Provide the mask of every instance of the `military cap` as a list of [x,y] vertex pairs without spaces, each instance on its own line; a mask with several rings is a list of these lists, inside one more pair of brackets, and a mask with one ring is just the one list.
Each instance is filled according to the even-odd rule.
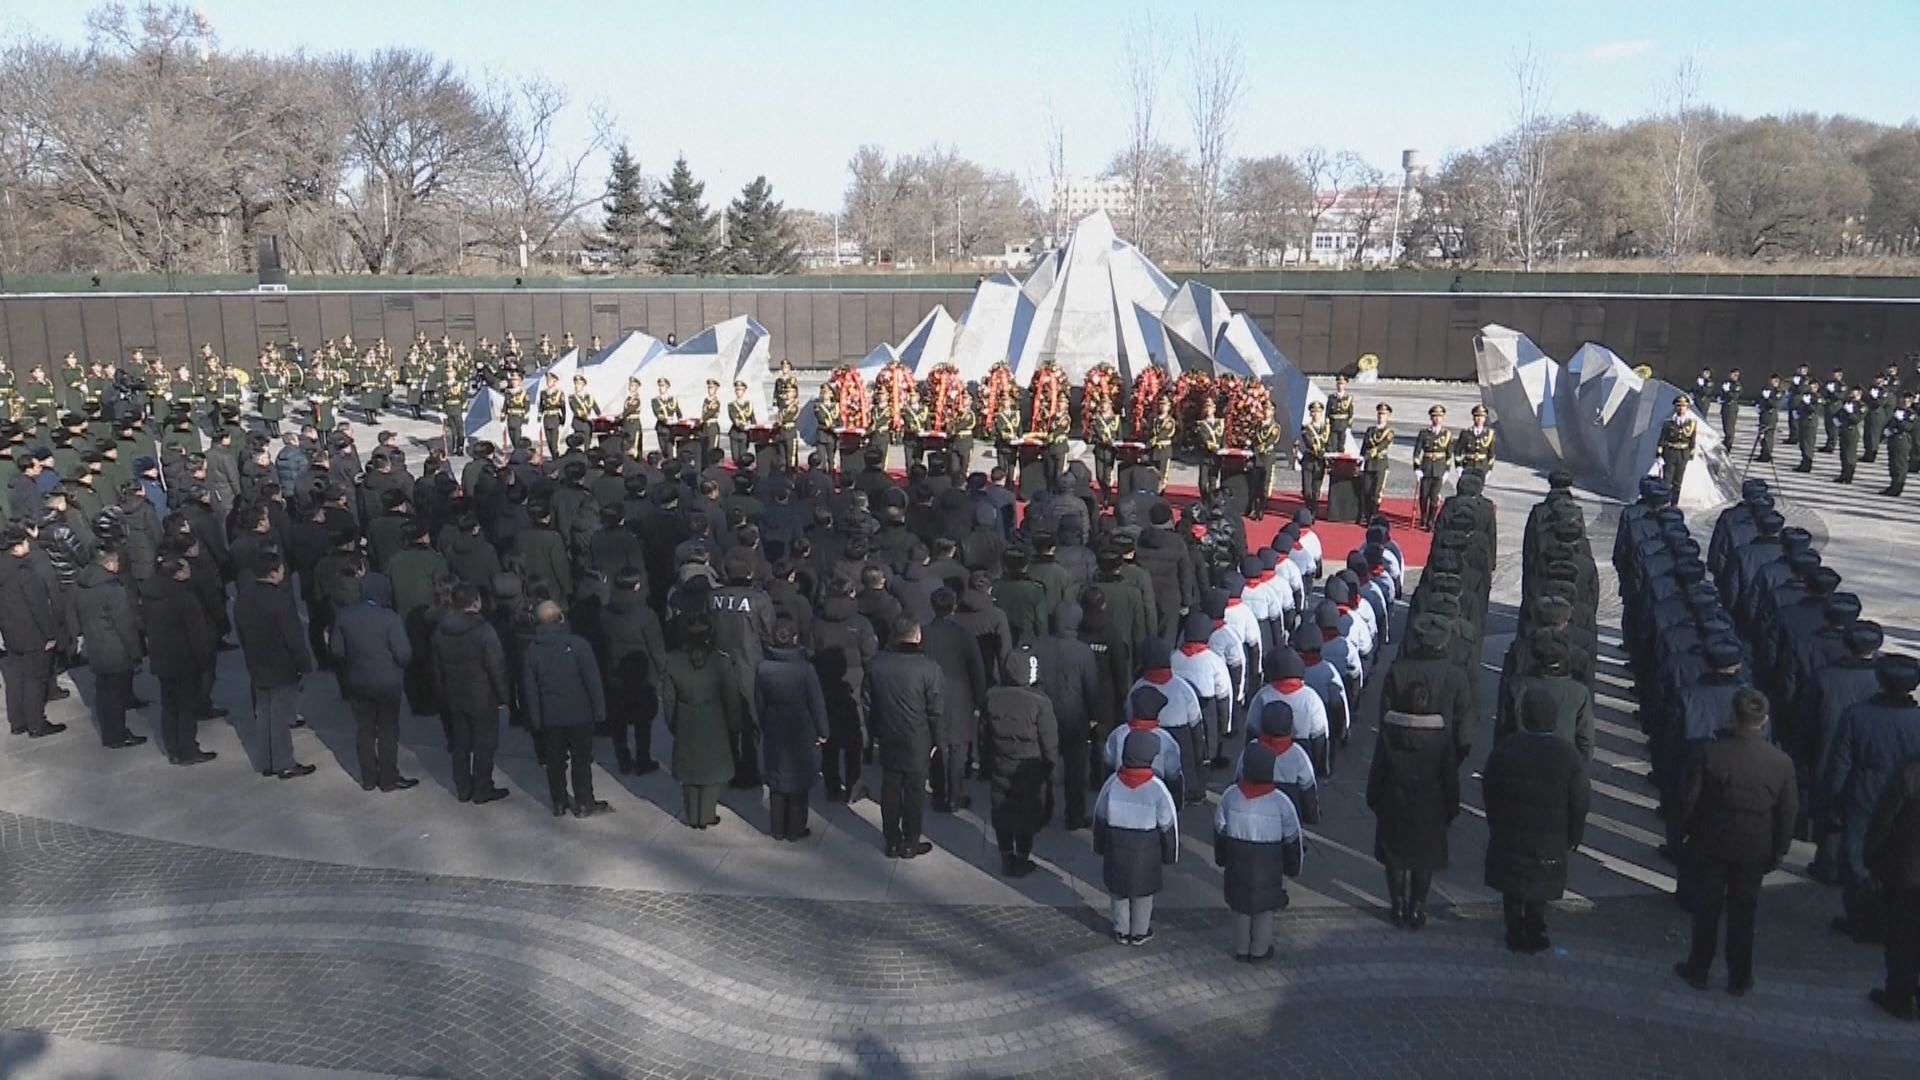
[[1821,566],[1812,571],[1806,578],[1805,587],[1810,596],[1828,596],[1838,589],[1842,579],[1838,572],[1829,567]]
[[1686,599],[1690,606],[1713,605],[1718,605],[1720,600],[1717,590],[1712,584],[1702,581],[1688,586],[1685,593]]
[[1122,530],[1116,534],[1113,540],[1113,545],[1123,556],[1136,550],[1137,546],[1137,535],[1127,530]]
[[1423,613],[1415,617],[1412,621],[1410,638],[1413,644],[1426,650],[1435,651],[1444,650],[1452,635],[1452,628],[1447,621],[1436,615]]
[[1837,626],[1846,626],[1859,618],[1862,610],[1861,600],[1856,594],[1845,592],[1836,592],[1827,597],[1824,613],[1827,622]]
[[1570,621],[1573,614],[1573,605],[1564,597],[1552,595],[1543,595],[1535,598],[1531,603],[1533,616],[1538,623],[1549,626],[1556,625]]
[[1565,672],[1570,662],[1571,651],[1563,632],[1554,629],[1542,628],[1534,631],[1529,640],[1529,649],[1534,662],[1549,673],[1560,674]]
[[1716,670],[1725,670],[1738,666],[1744,657],[1743,649],[1737,640],[1729,636],[1717,636],[1710,639],[1704,648],[1704,657],[1709,666]]
[[1780,531],[1781,544],[1790,549],[1804,549],[1810,546],[1812,542],[1812,536],[1810,531],[1800,526],[1784,526]]
[[1458,574],[1464,569],[1465,563],[1462,553],[1458,550],[1443,549],[1435,552],[1429,558],[1429,571]]
[[1755,523],[1761,534],[1770,536],[1781,532],[1785,525],[1785,517],[1775,509],[1767,508],[1759,511],[1754,517]]
[[1755,477],[1743,481],[1741,487],[1742,497],[1769,491],[1769,484],[1763,479]]
[[1903,654],[1884,654],[1875,661],[1875,673],[1881,687],[1890,693],[1897,695],[1909,695],[1920,685],[1920,661]]
[[1674,404],[1679,405],[1691,405],[1691,396],[1683,392],[1677,395],[1674,400]]
[[1683,585],[1689,586],[1704,579],[1706,575],[1706,568],[1695,558],[1675,563],[1673,571],[1673,576],[1676,581]]
[[1846,629],[1845,636],[1846,647],[1852,654],[1867,654],[1879,649],[1884,640],[1883,628],[1875,621],[1862,619],[1855,622]]

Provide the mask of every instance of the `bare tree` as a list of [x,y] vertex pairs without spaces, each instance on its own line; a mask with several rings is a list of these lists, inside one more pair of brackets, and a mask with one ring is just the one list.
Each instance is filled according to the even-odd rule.
[[1209,29],[1196,15],[1189,52],[1190,79],[1188,106],[1196,150],[1193,195],[1195,256],[1200,269],[1212,266],[1218,244],[1234,114],[1244,92],[1244,66],[1236,34]]
[[1143,11],[1128,29],[1124,50],[1121,86],[1127,108],[1128,129],[1126,146],[1109,172],[1124,178],[1129,193],[1129,237],[1144,251],[1150,250],[1155,200],[1151,186],[1154,181],[1154,164],[1162,155],[1156,123],[1159,100],[1159,79],[1169,52],[1150,11]]
[[1703,172],[1707,151],[1707,133],[1699,100],[1700,74],[1694,58],[1690,56],[1677,68],[1667,93],[1665,123],[1660,126],[1658,140],[1662,220],[1661,251],[1669,260],[1694,250],[1694,238],[1707,208],[1708,194]]
[[1550,112],[1550,96],[1543,64],[1530,46],[1513,63],[1516,92],[1513,128],[1506,139],[1504,173],[1511,218],[1511,247],[1525,269],[1532,270],[1538,257],[1554,239],[1565,215],[1565,205],[1555,185],[1555,124]]
[[1376,234],[1382,219],[1390,214],[1394,192],[1387,173],[1355,152],[1342,152],[1336,160],[1337,174],[1343,181],[1343,219],[1355,238],[1348,257],[1355,262],[1361,262],[1370,246],[1379,238]]
[[610,144],[612,127],[602,111],[594,109],[590,138],[565,155],[556,146],[555,129],[569,102],[564,88],[537,76],[514,85],[497,84],[490,87],[487,104],[491,129],[499,142],[494,151],[497,168],[471,179],[462,193],[466,219],[472,232],[464,241],[463,248],[490,254],[496,261],[524,269],[576,220],[577,213],[599,201],[586,169],[590,159]]
[[1053,104],[1052,97],[1048,94],[1044,108],[1044,119],[1049,187],[1047,195],[1052,224],[1052,238],[1055,243],[1062,242],[1070,225],[1068,218],[1067,191],[1070,181],[1066,166],[1065,133]]
[[1326,215],[1334,209],[1340,201],[1343,176],[1338,157],[1328,152],[1324,147],[1312,146],[1303,151],[1297,158],[1297,165],[1309,193],[1301,212],[1302,233],[1299,246],[1304,261],[1311,261],[1313,239]]

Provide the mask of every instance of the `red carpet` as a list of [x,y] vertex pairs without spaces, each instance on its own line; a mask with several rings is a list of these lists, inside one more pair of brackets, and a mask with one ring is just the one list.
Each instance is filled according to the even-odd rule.
[[[1382,503],[1382,511],[1392,523],[1392,536],[1401,549],[1407,568],[1423,567],[1429,559],[1432,535],[1414,528],[1418,508],[1413,499],[1386,498]],[[1268,544],[1282,527],[1290,523],[1293,513],[1303,505],[1302,499],[1295,493],[1276,492],[1269,501],[1267,517],[1259,520],[1249,518],[1244,522],[1249,549],[1254,549]],[[1313,527],[1321,539],[1324,557],[1330,562],[1344,559],[1346,553],[1360,546],[1365,540],[1365,527],[1351,522],[1333,522],[1318,518]],[[1168,486],[1167,493],[1177,505],[1197,498],[1194,487],[1174,484]]]

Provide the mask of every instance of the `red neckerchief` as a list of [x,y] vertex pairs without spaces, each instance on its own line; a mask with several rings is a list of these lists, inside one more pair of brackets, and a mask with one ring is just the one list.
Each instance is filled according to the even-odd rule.
[[1339,636],[1339,631],[1334,628],[1324,628],[1321,630],[1323,643],[1332,641]]
[[1272,793],[1276,790],[1275,786],[1272,782],[1262,783],[1256,783],[1242,778],[1237,785],[1243,797],[1250,800],[1259,798]]
[[1193,657],[1208,651],[1209,646],[1206,641],[1184,643],[1180,648],[1181,654],[1188,657]]
[[1299,652],[1304,665],[1310,668],[1321,662],[1321,650],[1314,649]]
[[1277,571],[1273,569],[1267,569],[1262,571],[1256,578],[1254,583],[1256,587],[1264,585],[1272,581],[1276,576]]
[[1158,719],[1151,717],[1137,717],[1129,720],[1126,727],[1133,731],[1149,731],[1158,729]]
[[1172,669],[1167,667],[1146,670],[1142,677],[1146,682],[1156,685],[1166,685],[1172,677]]
[[1379,565],[1370,565],[1369,568],[1371,578],[1375,580],[1381,579],[1386,577],[1386,572],[1383,564]]
[[1303,551],[1303,545],[1297,541],[1291,547],[1291,552],[1299,552]]
[[1258,738],[1259,743],[1272,750],[1277,758],[1283,756],[1290,750],[1294,743],[1292,736],[1277,737],[1261,734]]
[[1275,680],[1271,683],[1271,687],[1284,694],[1296,693],[1304,687],[1304,680],[1300,678],[1287,677]]
[[1227,599],[1226,604],[1228,608],[1236,607],[1242,605],[1242,597],[1238,596],[1232,596]]
[[1213,620],[1213,629],[1217,631],[1224,628],[1226,626],[1226,622],[1224,618]]
[[1117,770],[1117,776],[1127,788],[1138,788],[1154,778],[1154,773],[1151,767],[1123,767]]
[[1337,605],[1342,613],[1351,614],[1358,606],[1358,601]]

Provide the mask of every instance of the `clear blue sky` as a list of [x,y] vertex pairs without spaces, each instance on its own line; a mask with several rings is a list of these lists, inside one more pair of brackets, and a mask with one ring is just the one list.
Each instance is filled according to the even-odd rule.
[[[1194,15],[1240,35],[1247,61],[1247,94],[1233,142],[1235,154],[1255,156],[1316,145],[1356,151],[1392,170],[1403,147],[1423,148],[1433,161],[1497,135],[1510,119],[1512,58],[1529,43],[1551,71],[1552,108],[1621,120],[1656,108],[1678,62],[1696,54],[1706,101],[1734,113],[1845,112],[1892,124],[1920,117],[1920,0],[1861,0],[1823,5],[1775,0],[1376,0],[1370,3],[1206,0],[1148,5],[1083,0],[916,2],[505,0],[328,0],[310,5],[246,0],[199,0],[225,49],[327,53],[403,44],[427,47],[474,73],[546,74],[568,86],[577,104],[570,131],[585,132],[584,104],[602,101],[616,117],[648,174],[659,174],[683,151],[714,197],[764,171],[791,206],[837,210],[849,155],[863,142],[905,152],[937,142],[1038,185],[1045,175],[1044,100],[1062,120],[1072,172],[1096,173],[1124,139],[1126,116],[1118,79],[1128,19],[1149,9],[1176,40],[1163,85],[1162,126],[1172,142],[1189,142],[1181,69]],[[84,0],[9,0],[0,10],[0,36],[32,32],[77,42],[84,37]]]

